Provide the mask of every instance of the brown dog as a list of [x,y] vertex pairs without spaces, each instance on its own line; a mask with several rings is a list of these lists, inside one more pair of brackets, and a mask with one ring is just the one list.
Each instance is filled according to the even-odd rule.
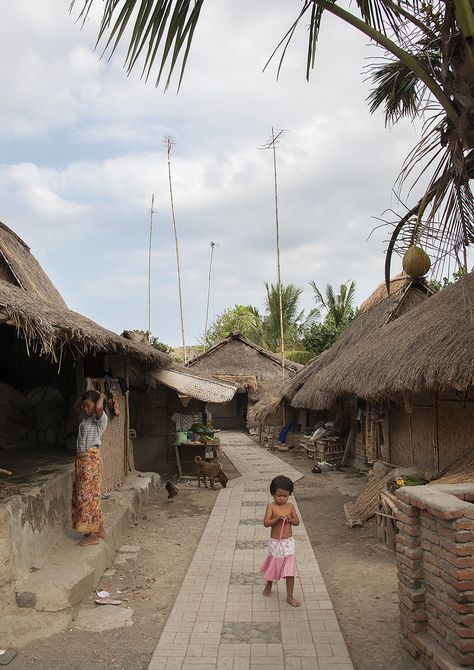
[[228,478],[222,469],[222,466],[218,463],[208,462],[204,460],[199,456],[196,456],[195,459],[197,471],[198,487],[200,487],[200,478],[203,477],[204,485],[207,489],[206,478],[207,476],[210,482],[211,488],[215,490],[214,481],[217,478],[225,489],[227,484]]

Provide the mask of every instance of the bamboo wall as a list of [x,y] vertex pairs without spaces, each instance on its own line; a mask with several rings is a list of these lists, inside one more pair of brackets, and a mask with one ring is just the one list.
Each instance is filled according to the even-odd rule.
[[120,415],[117,417],[112,417],[108,412],[108,426],[102,437],[101,456],[102,454],[102,488],[105,493],[109,492],[120,486],[123,482],[128,469],[127,454],[125,439],[125,430],[128,434],[127,407],[129,399],[121,394],[118,384],[116,388],[120,406]]
[[474,447],[474,394],[472,388],[467,394],[450,391],[437,394],[433,393],[413,396],[407,399],[405,406],[399,405],[390,407],[390,462],[407,467],[414,465],[433,471],[443,470],[466,451]]

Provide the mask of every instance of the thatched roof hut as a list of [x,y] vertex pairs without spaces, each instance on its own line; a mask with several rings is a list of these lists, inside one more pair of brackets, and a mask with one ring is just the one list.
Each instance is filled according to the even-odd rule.
[[167,355],[147,345],[130,341],[106,329],[87,318],[69,309],[60,295],[25,243],[4,224],[0,224],[0,323],[15,327],[16,331],[25,341],[29,350],[57,361],[61,360],[63,348],[68,347],[75,353],[82,354],[103,352],[129,354],[131,358],[146,364],[154,364],[159,367],[167,367],[171,361]]
[[413,280],[404,273],[392,279],[390,296],[388,295],[384,284],[380,284],[370,297],[361,306],[357,315],[331,348],[325,351],[315,358],[283,385],[266,396],[253,408],[253,420],[263,423],[269,415],[273,414],[281,402],[286,401],[296,408],[325,409],[332,406],[335,397],[322,380],[327,377],[324,373],[329,366],[337,368],[341,358],[356,345],[360,345],[373,333],[380,333],[382,328],[401,315],[410,311],[418,305],[424,302],[426,297],[433,293],[424,280]]
[[[282,369],[281,358],[276,354],[263,348],[244,337],[240,331],[233,331],[229,336],[187,363],[187,367],[192,368],[199,372],[228,383],[237,386],[239,393],[248,392],[251,399],[255,400],[262,395],[263,391],[269,383],[273,383],[277,379],[281,379]],[[285,377],[289,378],[302,368],[301,364],[285,359]]]
[[[399,400],[407,393],[422,393],[426,391],[446,391],[450,389],[464,392],[474,385],[474,357],[472,353],[474,338],[474,274],[470,273],[454,284],[441,291],[409,313],[402,316],[379,331],[371,334],[326,368],[318,376],[317,384],[320,389],[324,388],[331,396],[349,394],[372,400]],[[314,386],[313,395],[318,392]]]
[[303,366],[287,359],[283,368],[281,360],[278,355],[259,346],[245,338],[240,331],[234,331],[225,339],[187,363],[189,369],[237,387],[237,393],[233,401],[226,406],[218,403],[211,407],[214,423],[218,428],[243,428],[248,425],[247,420],[253,404],[263,396],[266,391],[284,379],[289,379]]
[[60,294],[35,258],[31,253],[29,248],[23,240],[4,224],[0,222],[0,281],[24,290],[37,296],[43,301],[57,305],[58,307],[67,308],[66,304]]

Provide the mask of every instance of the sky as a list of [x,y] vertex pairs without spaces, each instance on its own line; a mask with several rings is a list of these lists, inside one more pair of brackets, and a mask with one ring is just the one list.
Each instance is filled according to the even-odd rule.
[[82,29],[68,11],[70,0],[16,0],[3,6],[0,33],[0,76],[4,93],[0,110],[0,219],[25,240],[70,307],[116,332],[147,327],[147,274],[150,203],[154,193],[151,313],[152,334],[175,347],[181,344],[175,249],[170,206],[165,137],[173,137],[172,174],[181,266],[186,344],[195,344],[204,332],[211,241],[216,242],[210,304],[210,320],[233,304],[252,304],[264,311],[264,282],[276,282],[273,170],[271,152],[258,149],[270,138],[272,127],[286,130],[277,150],[282,280],[304,288],[301,307],[314,307],[309,280],[321,287],[356,281],[356,302],[360,304],[383,278],[387,228],[372,232],[384,210],[399,207],[392,190],[404,158],[417,139],[417,131],[408,121],[387,130],[381,112],[370,116],[366,99],[370,89],[364,71],[373,53],[363,36],[331,16],[324,16],[316,67],[308,84],[305,78],[305,30],[302,26],[288,52],[278,82],[275,62],[262,74],[264,64],[300,9],[299,0],[206,0],[179,95],[174,82],[167,92],[141,80],[139,70],[127,76],[123,66],[125,45],[109,61],[94,50],[99,16],[93,13]]

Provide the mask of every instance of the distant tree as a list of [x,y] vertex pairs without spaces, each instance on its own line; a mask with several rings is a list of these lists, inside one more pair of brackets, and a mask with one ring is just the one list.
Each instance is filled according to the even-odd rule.
[[307,329],[303,339],[303,344],[304,348],[309,354],[311,358],[315,357],[332,346],[347,326],[345,325],[337,327],[332,319],[328,318],[322,322],[314,323]]
[[339,289],[339,293],[336,294],[334,289],[331,284],[327,284],[324,294],[319,290],[314,281],[309,282],[314,294],[314,299],[318,308],[322,308],[326,310],[326,318],[331,319],[336,328],[340,328],[345,322],[346,326],[354,316],[354,311],[355,281],[348,281],[340,285]]
[[160,351],[167,354],[171,353],[174,349],[172,347],[162,342],[156,336],[150,335],[149,331],[135,329],[130,332],[136,333],[141,336],[144,343],[149,343],[151,346]]
[[429,282],[430,287],[434,289],[435,291],[439,291],[454,283],[466,274],[466,269],[463,265],[458,270],[453,272],[451,278],[447,277],[443,277],[441,281],[433,279]]
[[[284,342],[286,349],[294,349],[295,345],[299,345],[305,329],[320,316],[319,310],[315,308],[306,315],[304,310],[300,309],[299,301],[304,289],[291,284],[281,286]],[[273,351],[279,351],[281,347],[280,304],[278,285],[265,283],[266,292],[265,307],[266,311],[263,324],[263,333],[265,346]]]
[[237,330],[241,331],[244,337],[260,345],[263,339],[263,323],[262,318],[256,308],[250,305],[245,306],[236,304],[232,307],[228,308],[218,316],[205,335],[200,339],[200,343],[204,349],[208,348],[213,346],[230,335],[231,332]]
[[[281,349],[280,316],[280,306],[278,286],[273,284],[265,283],[266,294],[265,301],[265,311],[262,315],[255,306],[235,305],[221,313],[200,341],[203,348],[209,348],[228,336],[234,330],[240,330],[247,339],[277,354]],[[282,306],[285,355],[292,360],[299,362],[306,362],[309,358],[302,345],[302,338],[305,331],[319,315],[319,310],[313,309],[307,314],[300,308],[299,301],[303,289],[292,284],[282,285]]]

